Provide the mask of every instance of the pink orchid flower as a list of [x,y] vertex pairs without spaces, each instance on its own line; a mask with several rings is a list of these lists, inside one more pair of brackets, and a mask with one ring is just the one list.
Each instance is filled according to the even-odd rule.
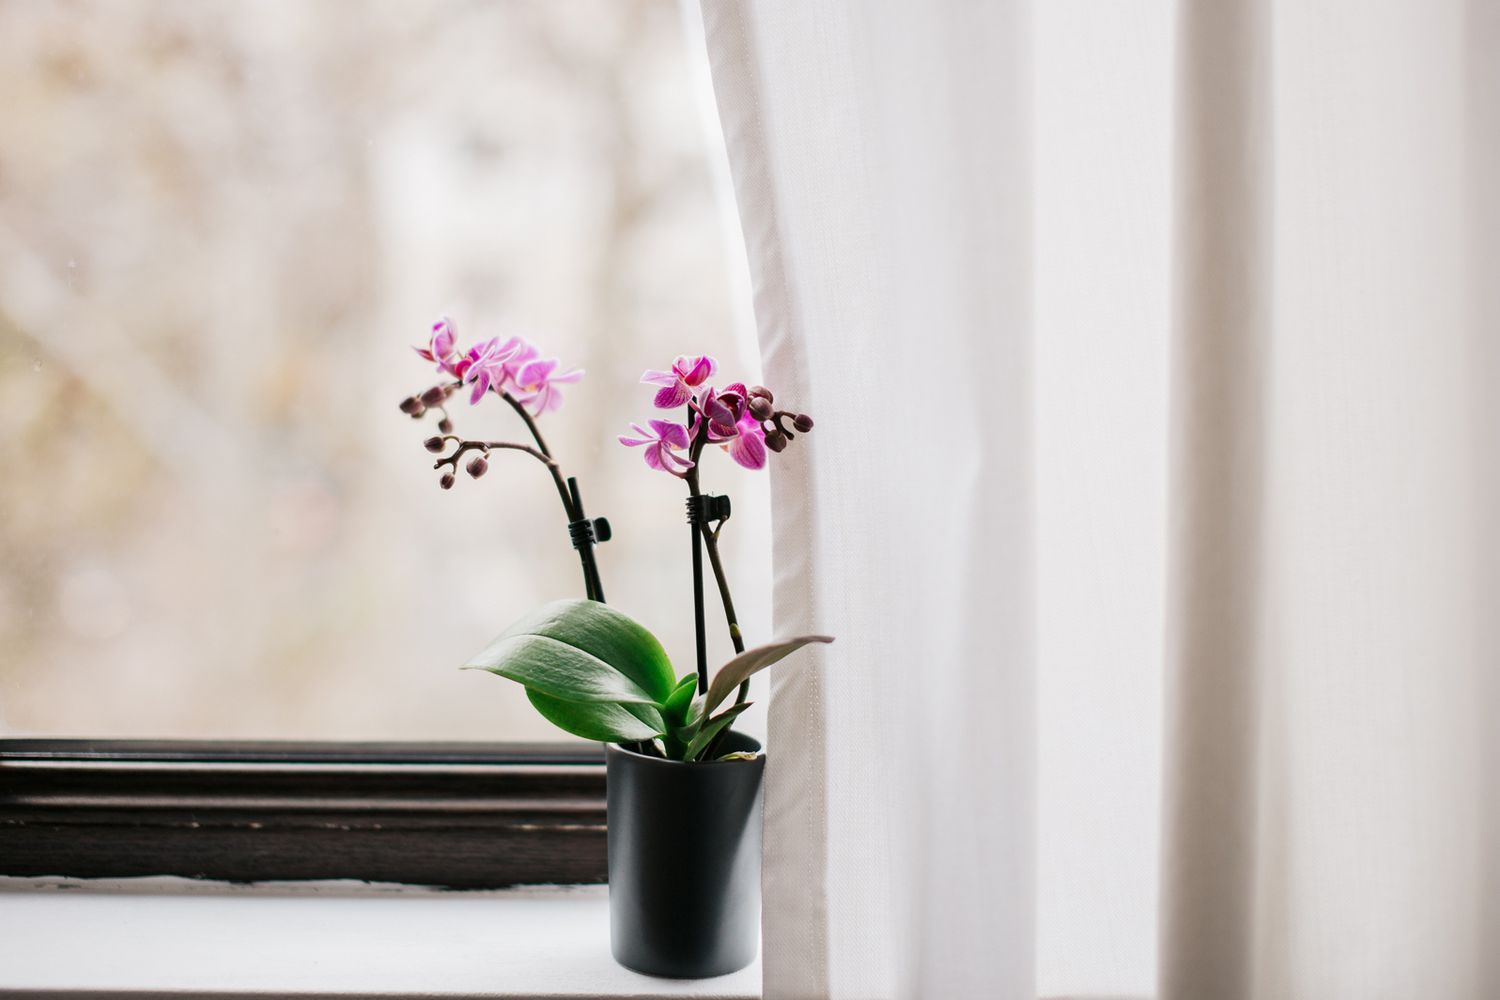
[[505,364],[513,358],[518,348],[509,340],[503,345],[498,338],[492,338],[471,348],[465,357],[455,365],[453,371],[461,381],[472,384],[471,405],[479,402],[492,386],[501,386],[506,376]]
[[735,427],[736,435],[721,446],[742,467],[752,470],[758,470],[766,466],[767,452],[764,430],[758,420],[747,409],[739,417]]
[[579,382],[584,373],[580,368],[561,373],[555,373],[560,361],[554,358],[534,360],[522,365],[515,373],[514,380],[521,402],[529,407],[533,413],[538,415],[561,408],[563,402],[562,395],[557,385]]
[[641,383],[661,386],[654,399],[655,407],[666,409],[682,406],[694,397],[693,390],[713,375],[717,369],[717,363],[713,357],[706,356],[677,356],[670,371],[647,370],[642,376]]
[[457,375],[456,367],[457,359],[455,346],[456,330],[452,320],[445,316],[433,324],[430,335],[429,344],[426,348],[414,347],[415,351],[424,359],[437,365],[439,370]]
[[650,430],[632,422],[631,428],[639,437],[619,436],[619,442],[629,447],[645,446],[644,460],[650,468],[678,475],[693,467],[692,461],[676,453],[676,449],[687,449],[689,445],[688,430],[684,425],[668,421],[650,420]]
[[[719,390],[709,386],[702,392],[698,401],[694,405],[694,409],[708,420],[708,440],[715,442],[725,441],[736,436],[738,423],[745,412],[747,393],[743,383],[733,383]],[[695,430],[698,421],[694,420]]]
[[503,392],[515,387],[517,377],[522,367],[541,356],[539,350],[534,344],[520,337],[512,336],[501,345],[501,350],[507,352],[507,358],[501,366],[501,373],[498,382]]

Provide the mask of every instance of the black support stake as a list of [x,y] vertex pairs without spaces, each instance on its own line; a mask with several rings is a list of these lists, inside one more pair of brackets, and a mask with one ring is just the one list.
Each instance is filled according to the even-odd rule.
[[708,688],[703,588],[702,551],[703,544],[702,535],[711,521],[722,521],[730,515],[730,500],[729,496],[694,495],[687,498],[687,517],[692,531],[692,558],[698,685],[699,693],[706,693]]

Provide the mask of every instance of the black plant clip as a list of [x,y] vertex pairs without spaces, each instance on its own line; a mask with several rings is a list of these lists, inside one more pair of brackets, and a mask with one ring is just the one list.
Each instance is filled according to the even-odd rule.
[[607,519],[602,517],[593,519],[586,518],[569,522],[568,528],[573,547],[580,550],[591,545],[608,541],[612,536],[612,530]]
[[688,497],[686,502],[688,523],[707,526],[711,522],[721,522],[727,520],[731,513],[731,502],[729,496],[698,495]]
[[585,516],[576,478],[570,477],[567,482],[572,508],[579,518],[569,522],[568,529],[572,545],[579,552],[584,570],[586,583],[591,599],[601,602],[605,600],[594,554],[594,543],[608,541],[612,536],[612,530],[607,519],[602,517],[591,519]]

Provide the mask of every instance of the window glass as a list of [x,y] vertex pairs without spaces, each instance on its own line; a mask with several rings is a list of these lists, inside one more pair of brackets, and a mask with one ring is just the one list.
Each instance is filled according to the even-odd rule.
[[[688,542],[680,481],[650,470],[614,436],[653,413],[639,374],[685,352],[716,353],[728,373],[757,377],[732,287],[701,80],[672,0],[397,3],[199,0],[0,4],[0,585],[0,735],[311,738],[555,739],[512,683],[455,668],[518,614],[549,598],[583,595],[558,498],[544,469],[522,456],[493,455],[487,476],[443,492],[421,441],[435,430],[398,412],[398,401],[436,379],[411,349],[441,312],[454,316],[462,340],[519,333],[588,375],[541,424],[567,472],[578,475],[590,514],[609,516],[616,536],[598,552],[607,597],[658,631],[684,673],[693,665]],[[734,496],[736,516],[724,536],[749,634],[761,629],[768,586],[765,481],[723,459],[705,470],[706,486]],[[495,399],[453,411],[461,435],[520,439],[517,418]],[[718,627],[712,655],[728,652]]]

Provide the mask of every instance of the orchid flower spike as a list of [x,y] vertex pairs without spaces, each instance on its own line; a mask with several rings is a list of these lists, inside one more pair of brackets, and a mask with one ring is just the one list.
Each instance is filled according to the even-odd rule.
[[653,401],[657,408],[668,409],[679,407],[689,402],[694,396],[694,390],[701,385],[717,371],[717,362],[710,356],[684,356],[676,358],[670,371],[647,370],[642,376],[641,383],[661,386]]
[[628,447],[645,446],[644,460],[650,468],[679,476],[695,464],[684,456],[677,454],[677,450],[686,450],[689,445],[688,430],[683,424],[668,421],[650,420],[650,430],[632,422],[631,428],[638,437],[619,436],[619,442]]

